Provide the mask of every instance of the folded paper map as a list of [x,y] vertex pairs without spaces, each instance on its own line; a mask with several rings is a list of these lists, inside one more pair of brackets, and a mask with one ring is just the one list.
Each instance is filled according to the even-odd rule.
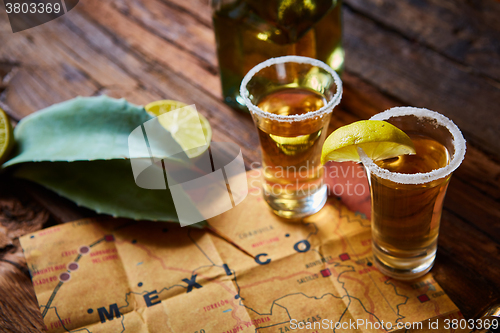
[[[300,222],[287,222],[276,217],[262,200],[258,172],[247,173],[250,186],[249,195],[241,204],[209,221],[213,231],[178,226],[172,223],[142,222],[109,218],[86,219],[56,226],[22,237],[21,242],[28,264],[43,318],[48,332],[130,332],[219,333],[253,332],[272,333],[290,332],[379,331],[446,331],[444,319],[461,318],[459,311],[430,274],[416,281],[401,282],[388,278],[377,271],[372,260],[369,221],[346,209],[339,200],[332,198],[320,212]],[[436,318],[443,319],[437,328]]]

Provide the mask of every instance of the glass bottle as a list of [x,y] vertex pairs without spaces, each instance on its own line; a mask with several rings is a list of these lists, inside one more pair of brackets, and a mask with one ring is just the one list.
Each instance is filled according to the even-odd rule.
[[212,0],[214,30],[216,38],[218,58],[224,101],[234,108],[247,111],[239,92],[240,83],[246,73],[256,65],[270,58],[288,55],[299,55],[318,59],[324,62],[338,72],[342,71],[344,60],[344,51],[342,47],[342,33],[341,0]]

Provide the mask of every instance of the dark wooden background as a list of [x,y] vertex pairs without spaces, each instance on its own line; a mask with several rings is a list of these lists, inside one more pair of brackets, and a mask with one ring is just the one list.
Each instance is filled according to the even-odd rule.
[[[360,119],[366,119],[376,113],[396,105],[411,105],[433,109],[452,118],[463,131],[468,143],[466,159],[452,179],[445,202],[437,261],[433,271],[435,278],[468,319],[490,304],[500,299],[500,0],[345,0],[343,7],[346,69],[342,77],[345,89],[342,105],[335,111],[332,128]],[[105,94],[115,97],[123,97],[137,104],[168,98],[196,104],[199,111],[206,115],[214,129],[214,141],[233,141],[242,147],[246,164],[259,160],[258,139],[250,116],[233,110],[222,103],[210,8],[207,0],[82,0],[70,13],[41,26],[13,34],[5,11],[0,6],[0,105],[16,122],[39,109],[80,95],[87,96]],[[0,175],[0,332],[43,332],[43,324],[18,238],[25,233],[94,214],[36,185]]]

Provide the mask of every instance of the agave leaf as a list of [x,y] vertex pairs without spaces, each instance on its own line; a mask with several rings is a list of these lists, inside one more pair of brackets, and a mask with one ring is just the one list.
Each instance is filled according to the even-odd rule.
[[[123,99],[115,99],[104,96],[97,97],[78,97],[68,101],[56,104],[25,117],[15,128],[14,133],[17,145],[14,153],[14,157],[5,163],[4,167],[23,162],[95,160],[102,159],[106,160],[128,158],[129,154],[128,145],[128,136],[136,127],[153,118],[141,107],[132,104]],[[170,155],[166,152],[154,157],[165,158]],[[179,145],[172,139],[169,145]],[[179,146],[174,148],[182,150]]]
[[[149,190],[138,187],[135,183],[131,170],[130,161],[116,159],[114,160],[78,161],[69,163],[65,162],[54,162],[24,163],[16,169],[15,176],[36,182],[52,190],[62,196],[69,198],[79,205],[90,208],[100,213],[104,213],[119,217],[160,221],[178,221],[173,201],[169,191],[163,190]],[[205,221],[192,226],[201,227],[207,225]],[[191,200],[187,195],[185,200]]]
[[[14,157],[5,163],[3,167],[19,164],[14,175],[36,182],[81,205],[102,213],[128,218],[167,221],[178,221],[170,190],[154,190],[144,189],[136,185],[130,162],[126,159],[129,155],[128,137],[134,129],[153,118],[141,107],[132,104],[123,99],[118,100],[103,96],[98,97],[80,97],[61,103],[53,105],[24,118],[16,127],[14,133],[16,141]],[[177,154],[175,158],[170,157],[170,151],[183,151],[166,130],[165,135],[169,137],[169,146],[164,149],[155,149],[155,156],[157,160],[166,158],[176,163],[188,158],[183,154]],[[207,223],[203,221],[194,226],[202,226]],[[185,198],[191,202],[186,194]]]

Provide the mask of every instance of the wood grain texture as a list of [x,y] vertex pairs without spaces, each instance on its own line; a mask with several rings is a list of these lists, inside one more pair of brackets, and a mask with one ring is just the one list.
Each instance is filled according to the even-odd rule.
[[0,176],[0,231],[1,235],[0,242],[0,332],[40,332],[43,328],[43,321],[40,313],[22,249],[19,243],[19,237],[27,233],[41,229],[43,225],[49,221],[49,215],[47,211],[19,190],[19,183],[4,176]]
[[498,22],[500,15],[500,5],[489,0],[471,1],[444,1],[436,0],[400,1],[378,0],[346,0],[346,4],[353,10],[375,21],[387,30],[391,30],[406,39],[429,49],[459,64],[472,74],[489,78],[496,82],[500,82],[500,26]]
[[[417,0],[344,0],[346,67],[343,77],[344,91],[342,103],[334,112],[330,130],[359,119],[366,119],[378,112],[397,105],[412,105],[434,109],[452,118],[463,130],[468,140],[467,157],[452,178],[445,202],[437,261],[433,271],[436,279],[468,319],[486,305],[500,299],[500,143],[498,137],[500,122],[498,107],[500,103],[500,20],[500,2],[492,0],[463,1]],[[231,109],[222,102],[209,0],[85,0],[67,14],[47,24],[12,35],[5,12],[0,12],[0,105],[17,121],[41,108],[81,95],[88,96],[107,94],[113,97],[124,97],[133,103],[141,105],[157,99],[175,99],[194,104],[209,119],[214,131],[213,141],[232,141],[241,147],[247,167],[260,160],[258,139],[250,116]],[[0,332],[42,332],[43,326],[18,239],[22,235],[40,228],[94,214],[39,186],[11,179],[5,174],[0,181]]]
[[473,73],[465,66],[413,41],[406,39],[393,30],[381,29],[377,22],[365,16],[361,16],[347,6],[344,12],[345,25],[346,69],[376,86],[386,94],[392,96],[403,104],[433,109],[451,118],[461,129],[468,140],[489,153],[498,155],[500,151],[500,142],[497,138],[500,131],[500,121],[492,122],[491,117],[500,104],[500,82]]

